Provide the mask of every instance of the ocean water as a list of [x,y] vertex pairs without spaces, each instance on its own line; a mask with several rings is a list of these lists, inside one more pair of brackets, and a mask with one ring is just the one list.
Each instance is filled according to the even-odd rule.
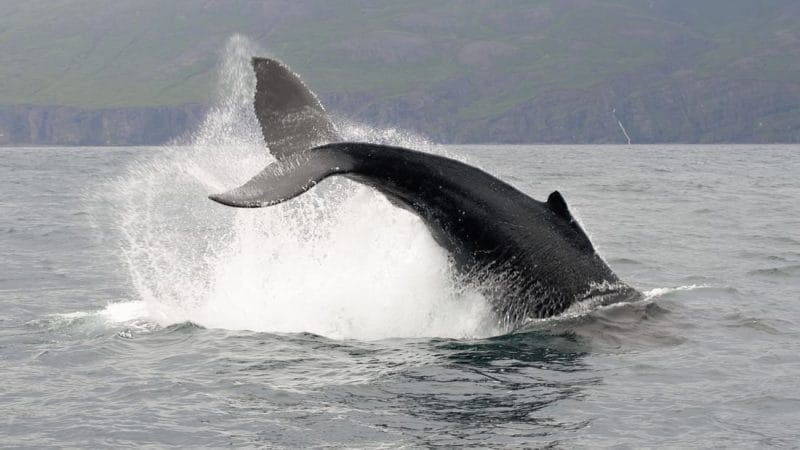
[[557,188],[611,267],[624,280],[644,293],[642,301],[597,308],[583,306],[512,332],[498,325],[483,296],[462,283],[419,219],[393,206],[377,193],[348,181],[329,180],[287,204],[256,210],[231,209],[214,203],[205,197],[239,185],[271,162],[251,107],[254,82],[248,58],[260,52],[244,39],[233,37],[221,63],[218,102],[197,132],[162,148],[0,148],[0,447],[164,448],[301,447],[409,448],[467,446],[496,448],[797,447],[800,443],[800,202],[800,146],[438,146],[403,130],[375,128],[336,117],[346,139],[396,144],[450,156],[481,167],[540,200]]
[[483,167],[538,199],[559,188],[606,260],[619,276],[646,294],[642,302],[572,312],[569,316],[534,323],[513,335],[495,326],[485,300],[455,283],[446,258],[419,221],[365,188],[330,183],[283,207],[241,211],[214,204],[204,197],[250,176],[268,159],[257,146],[241,145],[146,148],[0,148],[0,405],[0,445],[15,447],[213,447],[230,446],[299,447],[416,447],[466,445],[497,447],[797,447],[800,435],[800,235],[798,146],[474,146],[437,149]]

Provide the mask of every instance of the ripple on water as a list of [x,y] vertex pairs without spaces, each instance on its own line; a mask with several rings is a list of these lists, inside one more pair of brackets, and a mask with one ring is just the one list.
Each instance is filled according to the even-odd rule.
[[747,272],[748,275],[758,277],[783,279],[800,277],[800,263],[795,265],[781,266],[758,269]]
[[791,333],[792,325],[791,321],[774,318],[763,318],[750,316],[740,312],[736,312],[728,314],[723,317],[727,322],[724,326],[728,328],[738,328],[749,329],[773,335],[779,335]]

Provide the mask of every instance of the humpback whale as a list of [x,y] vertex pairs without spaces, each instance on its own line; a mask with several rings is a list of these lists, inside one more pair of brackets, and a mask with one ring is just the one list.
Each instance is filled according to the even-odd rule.
[[448,251],[457,268],[469,278],[478,281],[501,321],[511,327],[517,327],[532,318],[544,318],[560,314],[577,302],[596,297],[604,303],[638,298],[639,293],[618,278],[596,251],[585,232],[572,215],[562,195],[556,190],[542,203],[479,168],[445,157],[399,147],[364,143],[342,142],[317,99],[288,68],[271,60],[253,59],[258,79],[255,105],[265,138],[277,160],[240,187],[221,194],[209,195],[210,199],[228,206],[250,208],[271,206],[287,201],[307,191],[324,179],[333,176],[344,176],[378,190],[394,204],[410,211],[422,219],[438,244]]

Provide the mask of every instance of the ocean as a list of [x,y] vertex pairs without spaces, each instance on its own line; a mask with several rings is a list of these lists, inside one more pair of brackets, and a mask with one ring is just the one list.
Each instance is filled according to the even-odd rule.
[[236,186],[260,170],[269,160],[247,116],[248,132],[226,130],[223,107],[187,145],[140,148],[0,148],[0,446],[109,448],[324,447],[387,448],[405,447],[690,448],[797,448],[800,435],[800,146],[740,145],[545,146],[435,146],[395,130],[368,130],[351,125],[347,136],[422,147],[475,164],[540,200],[559,189],[611,269],[645,295],[638,302],[572,310],[563,316],[533,322],[515,332],[498,326],[484,297],[455,280],[448,259],[416,217],[393,206],[374,191],[348,182],[327,181],[296,200],[269,209],[237,210],[210,202],[205,196]]

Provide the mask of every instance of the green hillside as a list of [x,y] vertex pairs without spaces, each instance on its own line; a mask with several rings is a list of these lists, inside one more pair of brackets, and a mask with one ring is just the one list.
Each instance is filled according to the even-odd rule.
[[[600,114],[583,106],[601,97],[599,109],[615,108],[622,119],[665,130],[652,138],[681,135],[670,122],[673,109],[656,109],[680,92],[690,111],[701,107],[691,104],[699,89],[724,97],[730,90],[743,91],[744,104],[767,97],[786,97],[782,103],[754,105],[771,125],[781,130],[800,122],[800,110],[784,103],[797,94],[800,77],[800,3],[795,0],[674,0],[408,1],[249,1],[191,0],[116,2],[96,0],[27,0],[4,5],[0,23],[0,105],[59,105],[90,109],[130,107],[171,107],[210,102],[217,63],[227,38],[236,32],[249,37],[268,53],[287,61],[327,101],[350,115],[382,117],[420,129],[418,122],[430,125],[423,131],[460,140],[481,140],[470,128],[514,121],[522,113],[547,106],[547,116],[567,127],[576,120],[581,121],[576,133],[586,133],[586,115]],[[605,131],[587,135],[586,141],[602,141]],[[668,99],[649,99],[662,89]]]

